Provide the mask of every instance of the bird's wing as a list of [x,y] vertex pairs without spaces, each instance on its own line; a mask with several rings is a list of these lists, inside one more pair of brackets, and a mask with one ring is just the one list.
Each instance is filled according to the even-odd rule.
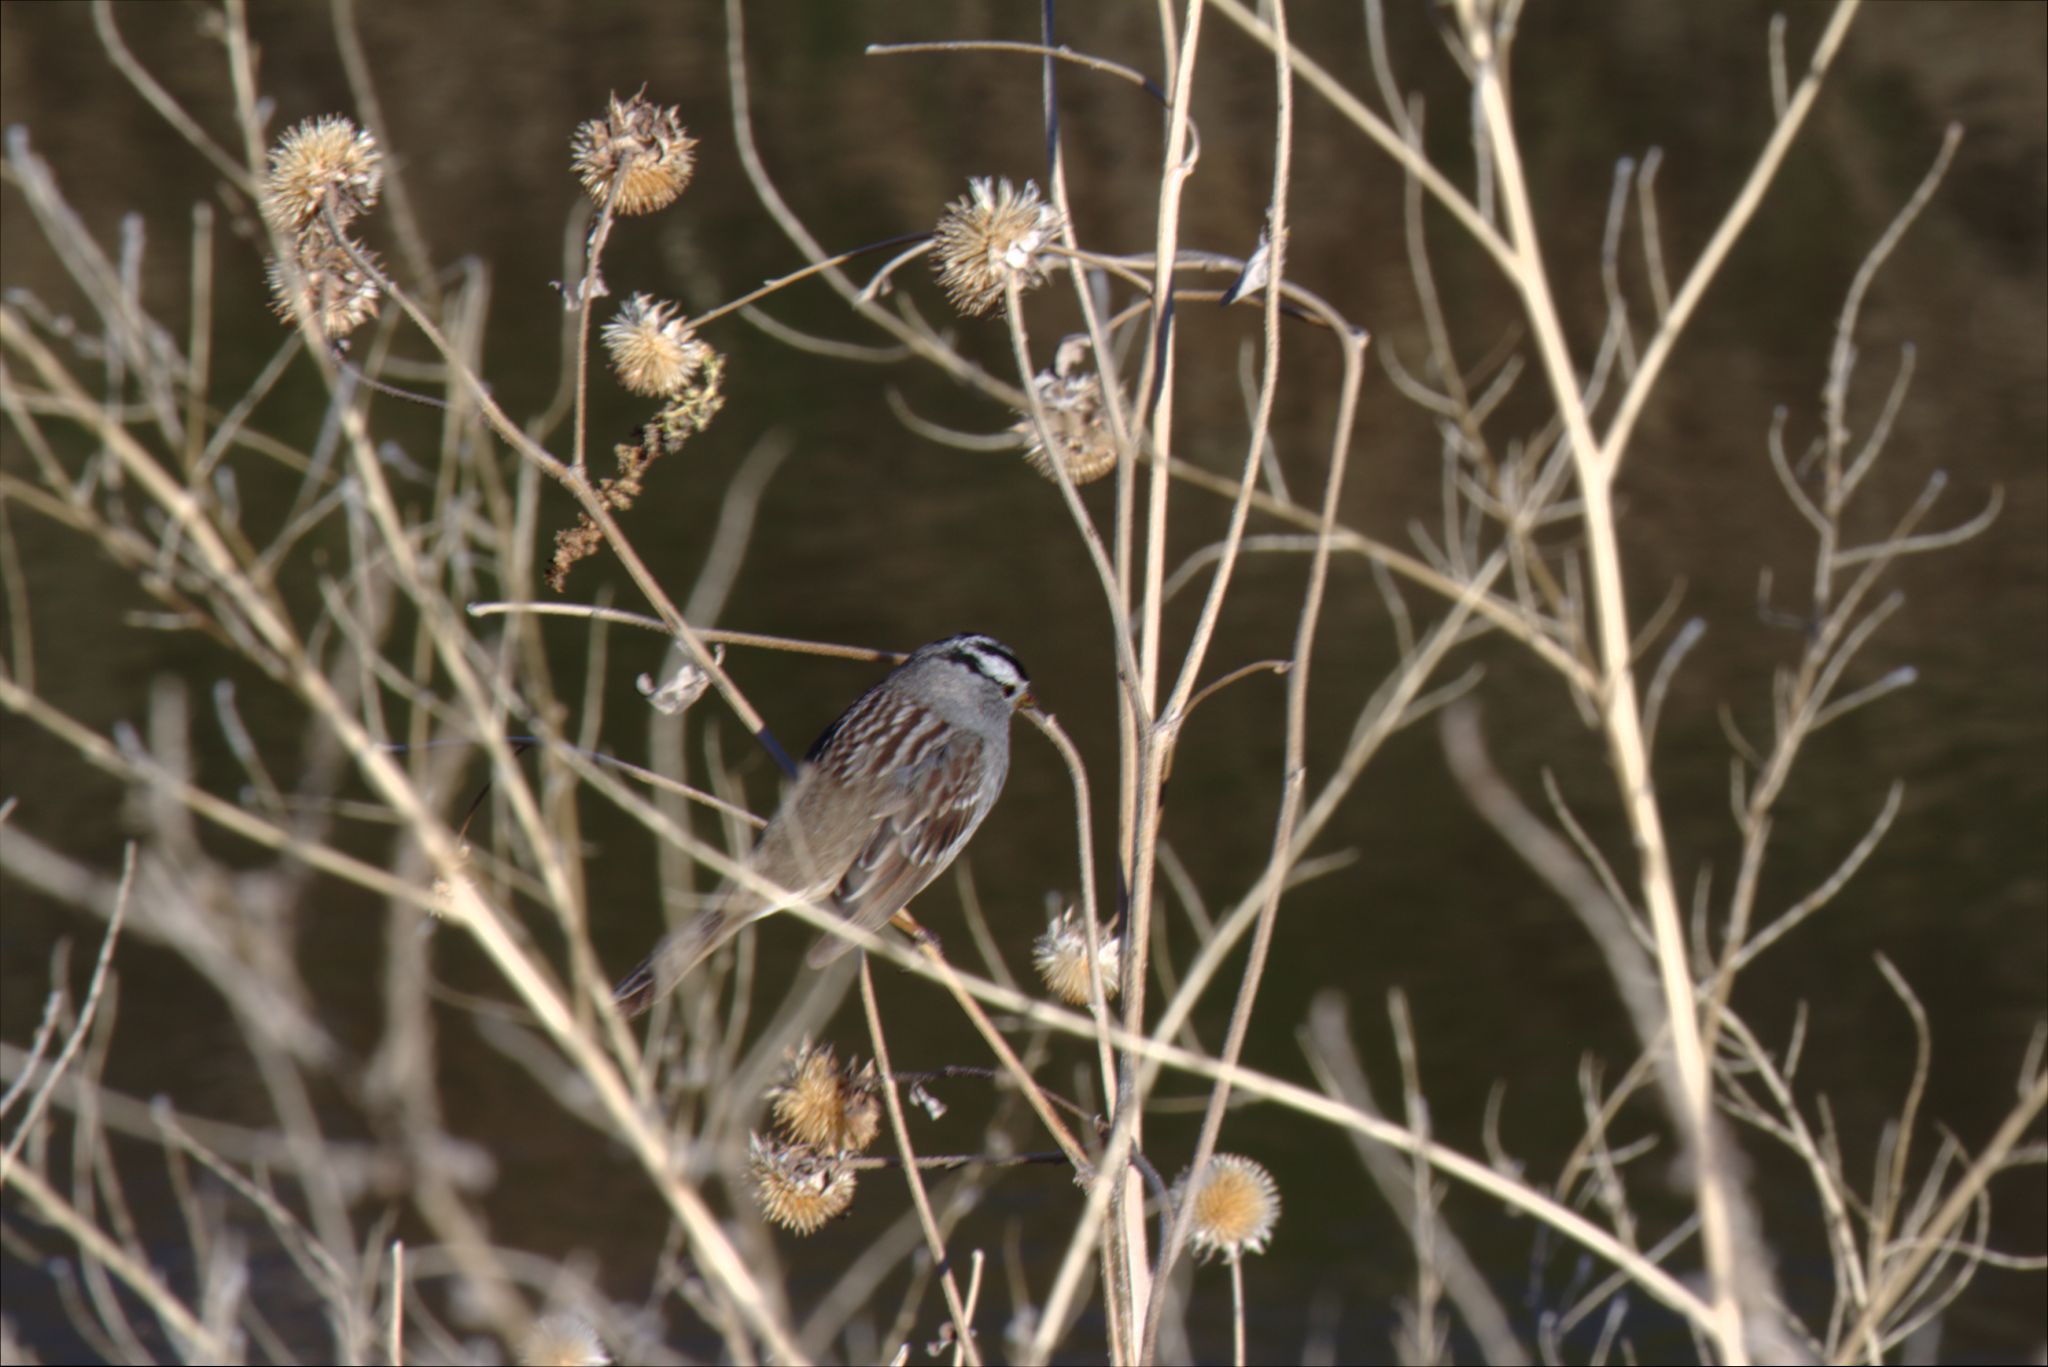
[[[980,780],[984,743],[973,736],[955,733],[915,764],[902,769],[875,806],[876,827],[838,886],[833,899],[853,925],[871,933],[880,928],[948,865],[987,813],[989,803]],[[812,949],[807,960],[814,969],[834,961],[853,945],[853,940],[829,934]],[[922,790],[934,794],[928,802],[915,799]]]

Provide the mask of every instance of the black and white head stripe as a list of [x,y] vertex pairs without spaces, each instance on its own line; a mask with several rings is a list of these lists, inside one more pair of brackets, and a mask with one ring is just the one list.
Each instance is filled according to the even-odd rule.
[[1006,697],[1013,699],[1030,688],[1028,674],[1021,662],[1008,647],[991,637],[979,634],[963,634],[939,641],[920,649],[913,658],[943,658],[968,668],[997,685]]

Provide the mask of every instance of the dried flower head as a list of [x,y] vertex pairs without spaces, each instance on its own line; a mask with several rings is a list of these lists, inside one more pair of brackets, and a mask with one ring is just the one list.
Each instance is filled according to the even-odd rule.
[[[1070,907],[1049,922],[1047,929],[1034,943],[1034,962],[1047,988],[1068,1004],[1085,1005],[1091,1000],[1088,974],[1089,954],[1087,932],[1074,907]],[[1098,929],[1096,971],[1105,1000],[1116,995],[1120,973],[1121,939]]]
[[1216,1153],[1193,1183],[1185,1173],[1175,1185],[1175,1200],[1192,1202],[1190,1241],[1205,1259],[1219,1253],[1228,1261],[1236,1261],[1246,1252],[1262,1252],[1280,1216],[1280,1198],[1277,1183],[1262,1165],[1239,1155]]
[[768,1220],[801,1235],[809,1235],[850,1208],[856,1183],[854,1170],[838,1156],[828,1156],[804,1144],[786,1144],[751,1134],[749,1166],[757,1202]]
[[[1085,334],[1065,338],[1055,354],[1055,369],[1038,373],[1033,382],[1046,431],[1058,459],[1072,483],[1082,486],[1115,470],[1119,452],[1105,407],[1101,375],[1086,365],[1093,349]],[[1025,411],[1011,429],[1025,444],[1025,460],[1042,475],[1056,483],[1055,454],[1049,453],[1031,413]]]
[[958,309],[969,315],[984,315],[1004,300],[1007,285],[1013,281],[1021,291],[1041,282],[1045,274],[1038,255],[1057,238],[1061,228],[1060,213],[1042,201],[1035,183],[1028,181],[1020,192],[1007,180],[971,179],[969,195],[950,204],[939,221],[934,235],[935,267],[940,282]]
[[331,115],[303,121],[287,131],[269,154],[270,166],[261,191],[261,211],[280,230],[293,231],[320,217],[323,204],[331,202],[336,220],[344,225],[376,202],[382,179],[381,153],[373,137],[342,116]]
[[851,1064],[841,1068],[830,1046],[806,1045],[790,1054],[784,1080],[769,1092],[775,1119],[789,1137],[825,1153],[859,1152],[866,1149],[879,1133],[881,1110],[876,1072],[872,1062],[856,1073]]
[[517,1360],[524,1367],[607,1367],[613,1360],[593,1327],[579,1315],[561,1312],[547,1315],[535,1321],[520,1346]]
[[291,257],[273,259],[267,270],[275,312],[289,321],[305,319],[327,339],[343,337],[376,314],[380,292],[376,278],[360,266],[349,248],[374,265],[374,258],[358,244],[342,245],[323,224],[314,223],[296,236]]
[[600,331],[618,378],[630,391],[651,396],[670,396],[681,392],[697,374],[711,354],[711,348],[696,337],[690,325],[672,305],[658,301],[643,293],[636,293]]
[[595,203],[602,207],[609,199],[620,215],[644,214],[664,208],[681,194],[693,176],[696,141],[685,132],[678,108],[657,106],[645,98],[643,91],[622,102],[612,94],[606,117],[581,124],[572,141],[572,167]]

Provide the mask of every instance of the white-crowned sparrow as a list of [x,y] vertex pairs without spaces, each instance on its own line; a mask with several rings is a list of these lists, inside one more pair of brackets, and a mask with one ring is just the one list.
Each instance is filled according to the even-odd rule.
[[[831,906],[864,931],[876,931],[946,868],[971,838],[997,797],[1007,776],[1011,716],[1031,699],[1026,671],[1009,648],[987,636],[968,633],[927,644],[851,705],[816,741],[749,859],[750,870],[793,895],[773,902],[743,889],[727,888],[687,924],[668,935],[614,990],[618,1010],[630,1017],[644,1011],[746,924],[801,899]],[[852,941],[830,934],[811,950],[809,962],[817,968],[850,949]]]

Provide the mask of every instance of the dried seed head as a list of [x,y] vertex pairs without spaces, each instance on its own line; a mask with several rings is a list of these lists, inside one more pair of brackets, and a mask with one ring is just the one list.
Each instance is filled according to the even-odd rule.
[[805,1145],[766,1140],[751,1134],[749,1166],[756,1199],[768,1221],[805,1236],[846,1212],[853,1198],[856,1182],[854,1170],[837,1157],[824,1155]]
[[1085,365],[1093,348],[1085,335],[1074,335],[1064,339],[1055,355],[1055,369],[1038,373],[1033,382],[1053,450],[1049,453],[1031,413],[1025,411],[1011,428],[1025,445],[1025,460],[1042,475],[1056,483],[1055,454],[1073,484],[1082,486],[1115,470],[1119,451],[1105,410],[1101,375]]
[[[267,270],[275,311],[288,321],[307,320],[323,336],[331,340],[346,335],[376,314],[380,290],[376,281],[322,223],[315,222],[295,237],[293,257],[273,259]],[[349,244],[373,265],[375,260],[362,246]]]
[[344,117],[331,115],[303,121],[287,131],[269,154],[270,167],[261,192],[261,210],[271,223],[283,231],[293,231],[320,217],[323,203],[332,202],[335,218],[344,225],[377,201],[382,177],[381,154],[373,137]]
[[607,116],[582,123],[572,141],[572,167],[591,197],[601,208],[610,199],[621,216],[655,212],[677,199],[693,177],[696,140],[687,135],[677,108],[656,106],[638,92],[624,103],[611,95]]
[[[1089,954],[1086,927],[1080,922],[1076,909],[1071,907],[1052,920],[1034,945],[1034,962],[1047,988],[1070,1005],[1085,1005],[1091,1000],[1088,974]],[[1105,1001],[1116,994],[1120,973],[1120,937],[1098,930],[1096,968]]]
[[1236,1154],[1215,1154],[1204,1168],[1201,1177],[1191,1183],[1186,1173],[1176,1183],[1175,1200],[1192,1202],[1190,1241],[1205,1259],[1219,1253],[1228,1261],[1236,1261],[1246,1252],[1262,1252],[1280,1216],[1280,1197],[1276,1181],[1262,1165]]
[[524,1367],[607,1367],[613,1361],[593,1327],[581,1317],[570,1313],[554,1313],[536,1320],[520,1347],[517,1360]]
[[712,353],[710,347],[696,337],[689,323],[669,304],[657,301],[645,294],[635,294],[600,332],[620,382],[634,392],[654,397],[679,394],[697,374]]
[[829,1046],[807,1046],[791,1053],[784,1081],[769,1091],[774,1117],[788,1136],[825,1154],[865,1151],[879,1133],[881,1109],[873,1062],[856,1074],[850,1063],[842,1069]]
[[1061,228],[1060,213],[1042,201],[1035,183],[1028,181],[1020,192],[1007,180],[971,179],[969,195],[949,205],[934,231],[935,267],[940,282],[958,309],[969,315],[984,315],[1004,300],[1007,285],[1014,280],[1020,290],[1033,287],[1045,277],[1038,255],[1057,238]]

